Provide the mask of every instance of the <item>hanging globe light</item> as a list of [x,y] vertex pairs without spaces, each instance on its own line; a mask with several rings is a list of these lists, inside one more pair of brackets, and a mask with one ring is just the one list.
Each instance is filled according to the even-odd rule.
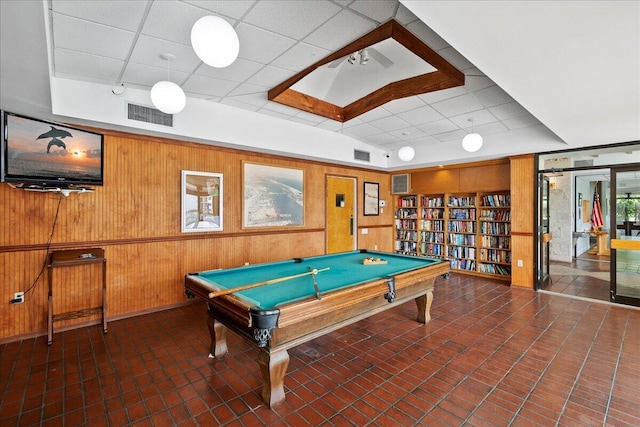
[[204,16],[197,21],[193,26],[191,32],[191,41],[193,49],[199,58],[207,65],[218,68],[223,68],[228,66],[234,62],[239,53],[239,39],[233,27],[225,20],[217,16]]

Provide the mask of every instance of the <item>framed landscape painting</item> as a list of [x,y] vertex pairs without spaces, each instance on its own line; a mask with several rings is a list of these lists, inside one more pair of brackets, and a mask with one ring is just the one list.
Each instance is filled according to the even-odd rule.
[[249,163],[244,162],[243,167],[243,228],[258,227],[287,227],[304,225],[304,177],[303,170],[290,168]]
[[182,197],[181,220],[181,232],[188,232],[223,231],[223,175],[218,173],[198,172],[194,171],[182,170]]

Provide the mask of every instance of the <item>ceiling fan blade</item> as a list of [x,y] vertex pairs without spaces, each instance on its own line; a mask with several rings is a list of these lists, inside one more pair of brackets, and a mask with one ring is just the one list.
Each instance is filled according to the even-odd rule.
[[384,55],[374,48],[369,48],[367,49],[370,56],[381,65],[385,68],[387,68],[391,67],[394,63]]

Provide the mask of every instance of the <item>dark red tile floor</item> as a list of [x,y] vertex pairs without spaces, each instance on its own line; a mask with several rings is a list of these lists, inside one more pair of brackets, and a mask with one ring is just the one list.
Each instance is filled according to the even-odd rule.
[[107,335],[97,326],[56,333],[51,347],[46,346],[46,336],[0,345],[0,426],[154,426],[187,425],[217,426],[438,426],[442,425],[491,426],[523,425],[528,426],[640,426],[640,311],[513,288],[481,278],[452,274],[448,280],[437,278],[431,322],[425,326],[415,322],[415,304],[407,303],[289,350],[292,359],[285,381],[286,401],[269,411],[260,400],[261,383],[255,350],[233,334],[229,334],[230,354],[218,360],[207,359],[209,340],[204,306],[200,303],[110,323]]

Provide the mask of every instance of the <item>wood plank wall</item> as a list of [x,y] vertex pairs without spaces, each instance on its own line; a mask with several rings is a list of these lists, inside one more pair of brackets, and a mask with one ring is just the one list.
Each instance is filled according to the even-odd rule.
[[[535,272],[534,257],[534,247],[535,229],[534,220],[536,207],[535,203],[535,157],[532,155],[515,156],[511,158],[511,198],[512,202],[511,217],[512,273],[512,285],[525,288],[534,289]],[[523,261],[522,268],[517,265],[518,259]]]
[[[368,228],[368,234],[358,233],[358,247],[392,251],[393,209],[388,208],[379,216],[362,216],[362,187],[364,181],[380,183],[380,198],[391,201],[389,173],[229,149],[180,141],[105,131],[105,185],[96,189],[95,193],[75,194],[65,197],[50,193],[37,193],[13,189],[3,183],[0,188],[0,343],[46,333],[48,273],[45,267],[48,251],[61,249],[103,247],[107,261],[108,319],[120,318],[185,303],[183,280],[185,273],[325,253],[325,175],[357,177],[358,201],[358,231]],[[305,224],[301,227],[282,229],[242,229],[242,163],[246,162],[304,169],[305,186]],[[220,232],[196,233],[180,233],[181,170],[223,173],[224,230]],[[56,268],[54,279],[54,313],[77,309],[78,298],[88,298],[83,290],[90,288],[99,293],[101,276],[90,267]],[[98,316],[56,323],[53,331],[88,322],[99,322]],[[28,290],[35,282],[34,289],[27,293],[25,304],[9,305],[14,293]],[[56,224],[49,249],[47,243],[55,220]]]

